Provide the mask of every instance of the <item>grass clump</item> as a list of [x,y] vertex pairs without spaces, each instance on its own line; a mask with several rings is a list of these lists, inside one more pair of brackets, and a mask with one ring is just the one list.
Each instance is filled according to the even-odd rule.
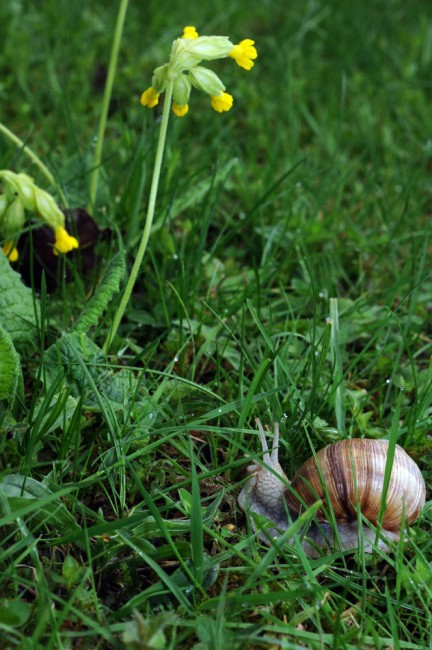
[[[0,254],[0,599],[1,648],[196,648],[424,648],[430,643],[432,584],[431,509],[428,501],[419,520],[389,554],[334,553],[310,560],[299,544],[263,546],[252,534],[236,500],[246,476],[246,455],[259,461],[253,420],[280,421],[282,465],[289,477],[314,450],[343,437],[395,437],[420,466],[431,497],[431,381],[430,155],[430,9],[420,0],[407,7],[399,0],[388,3],[261,3],[253,7],[242,0],[174,7],[163,2],[80,5],[64,1],[25,4],[7,0],[0,5],[1,134],[0,169],[29,174],[39,189],[51,193],[64,211],[64,225],[81,246],[66,255],[52,255],[55,238],[39,207],[19,227],[19,259],[12,264]],[[235,98],[231,113],[218,115],[207,97],[194,92],[187,116],[170,119],[154,213],[148,220],[149,195],[163,112],[162,101],[149,112],[138,99],[185,25],[196,25],[199,33],[254,39],[259,53],[253,71],[237,70],[234,61],[213,61],[209,64]],[[119,318],[119,309],[147,220],[149,237]]]

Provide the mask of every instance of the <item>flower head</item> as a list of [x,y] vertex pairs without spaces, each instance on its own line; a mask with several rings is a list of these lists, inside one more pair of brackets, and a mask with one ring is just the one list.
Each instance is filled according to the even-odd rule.
[[188,104],[178,104],[174,101],[172,105],[172,110],[176,116],[181,117],[185,116],[188,112],[189,108]]
[[188,26],[184,27],[182,38],[185,39],[193,39],[198,38],[199,35],[194,26]]
[[238,65],[246,70],[250,70],[254,65],[253,60],[257,58],[258,54],[256,49],[254,46],[255,41],[248,39],[244,39],[239,44],[235,45],[229,54],[229,56],[235,60]]
[[19,256],[17,248],[14,246],[14,242],[9,240],[10,241],[6,241],[2,247],[3,253],[7,256],[10,261],[11,262],[15,262],[18,260]]
[[152,86],[142,93],[140,100],[140,102],[143,106],[147,106],[148,108],[152,108],[156,106],[159,102],[159,93]]
[[69,234],[64,227],[59,226],[54,230],[55,238],[54,248],[53,251],[56,256],[60,253],[67,253],[72,250],[79,247],[77,239]]
[[16,261],[18,257],[18,252],[16,248],[16,243],[25,222],[25,211],[34,213],[36,217],[44,222],[54,231],[56,239],[54,254],[65,253],[78,247],[78,241],[67,233],[65,226],[65,217],[52,196],[37,186],[31,177],[23,173],[15,173],[8,170],[0,170],[0,177],[3,187],[3,194],[0,194],[0,235],[6,239],[3,250],[11,261]]
[[211,99],[211,104],[214,110],[220,113],[230,110],[233,104],[233,97],[229,94],[223,91],[220,95],[212,96]]
[[189,108],[189,96],[193,86],[211,96],[211,105],[218,112],[228,111],[233,106],[233,97],[225,92],[225,86],[219,77],[212,71],[200,65],[202,61],[210,61],[230,56],[244,69],[249,70],[254,66],[253,59],[257,58],[257,52],[252,39],[246,39],[235,45],[225,36],[200,36],[194,26],[185,26],[183,32],[182,37],[175,40],[172,46],[169,62],[155,69],[152,80],[152,85],[142,93],[140,101],[142,105],[152,109],[158,104],[160,94],[165,91],[168,83],[172,83],[173,104],[171,109],[179,117],[186,115]]

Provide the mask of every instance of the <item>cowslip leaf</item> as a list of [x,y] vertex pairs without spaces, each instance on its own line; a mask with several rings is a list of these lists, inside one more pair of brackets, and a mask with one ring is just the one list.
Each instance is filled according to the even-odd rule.
[[[0,425],[4,423],[4,419],[12,411],[16,416],[15,409],[19,400],[16,400],[17,393],[22,396],[23,388],[23,380],[19,357],[13,344],[11,336],[0,326]],[[0,427],[0,449],[4,440],[4,430]]]
[[34,345],[36,338],[39,307],[37,301],[34,300],[32,290],[24,285],[19,274],[13,270],[8,259],[0,249],[0,324],[10,335],[15,347],[19,352],[29,344]]
[[135,407],[142,411],[150,409],[150,404],[133,371],[125,368],[121,369],[113,368],[108,362],[101,349],[90,339],[84,334],[74,332],[64,336],[48,349],[44,356],[45,374],[48,387],[57,378],[59,372],[63,372],[65,382],[74,397],[83,399],[83,404],[86,408],[97,411],[101,411],[101,403],[96,391],[108,402],[114,411],[128,411],[133,401]]
[[46,527],[51,531],[57,534],[64,534],[79,531],[80,529],[73,516],[68,510],[60,498],[53,498],[53,492],[46,486],[34,478],[25,476],[20,474],[11,474],[3,477],[0,483],[0,489],[6,499],[7,497],[9,511],[13,513],[29,505],[35,505],[25,516]]
[[16,392],[21,371],[20,366],[19,358],[12,341],[11,337],[5,329],[0,324],[0,402],[4,400],[9,404],[13,402]]

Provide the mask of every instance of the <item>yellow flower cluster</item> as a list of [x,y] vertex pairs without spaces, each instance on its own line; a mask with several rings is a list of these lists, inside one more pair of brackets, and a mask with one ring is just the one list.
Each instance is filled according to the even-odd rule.
[[233,97],[225,91],[225,87],[220,78],[212,71],[199,65],[203,60],[207,61],[229,57],[233,58],[239,66],[246,70],[250,70],[254,65],[254,61],[258,55],[252,39],[246,39],[235,45],[227,37],[217,36],[200,36],[194,26],[185,26],[182,37],[174,41],[169,62],[154,71],[151,87],[147,88],[141,95],[140,102],[143,106],[150,108],[157,106],[161,93],[165,90],[168,80],[173,80],[173,100],[172,109],[176,116],[182,117],[188,113],[189,107],[188,103],[192,86],[210,95],[212,109],[221,113],[230,110],[233,104]]
[[0,170],[0,180],[3,186],[3,192],[0,196],[0,235],[5,241],[1,249],[11,262],[16,262],[19,256],[16,244],[25,222],[25,211],[34,213],[53,230],[55,235],[54,254],[66,253],[79,246],[77,239],[66,232],[65,225],[65,218],[52,196],[37,186],[31,177],[23,173],[15,173],[8,170]]

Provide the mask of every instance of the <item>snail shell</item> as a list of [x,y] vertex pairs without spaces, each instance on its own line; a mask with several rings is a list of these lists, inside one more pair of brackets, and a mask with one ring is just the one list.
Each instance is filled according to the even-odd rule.
[[[357,548],[359,544],[359,533],[357,521],[359,507],[362,514],[373,526],[377,525],[382,498],[389,441],[381,440],[355,439],[345,440],[327,446],[303,464],[290,484],[279,463],[278,458],[279,430],[276,422],[272,450],[270,454],[261,422],[257,420],[261,442],[264,452],[264,465],[257,464],[247,468],[251,476],[239,496],[239,504],[242,509],[266,517],[275,526],[259,533],[260,538],[268,543],[270,538],[279,536],[303,510],[321,498],[324,507],[316,514],[317,523],[311,525],[308,534],[309,541],[303,540],[303,546],[307,554],[316,556],[320,554],[318,549],[340,547],[345,550]],[[398,540],[404,521],[409,525],[418,518],[425,501],[426,492],[424,479],[417,465],[400,446],[396,445],[395,453],[386,498],[386,506],[382,522],[383,534],[376,544],[376,533],[367,526],[363,525],[363,551],[371,552],[373,546],[388,551],[387,541]],[[325,515],[332,508],[338,529],[336,533],[326,519]],[[251,518],[252,527],[256,529],[255,520]]]

